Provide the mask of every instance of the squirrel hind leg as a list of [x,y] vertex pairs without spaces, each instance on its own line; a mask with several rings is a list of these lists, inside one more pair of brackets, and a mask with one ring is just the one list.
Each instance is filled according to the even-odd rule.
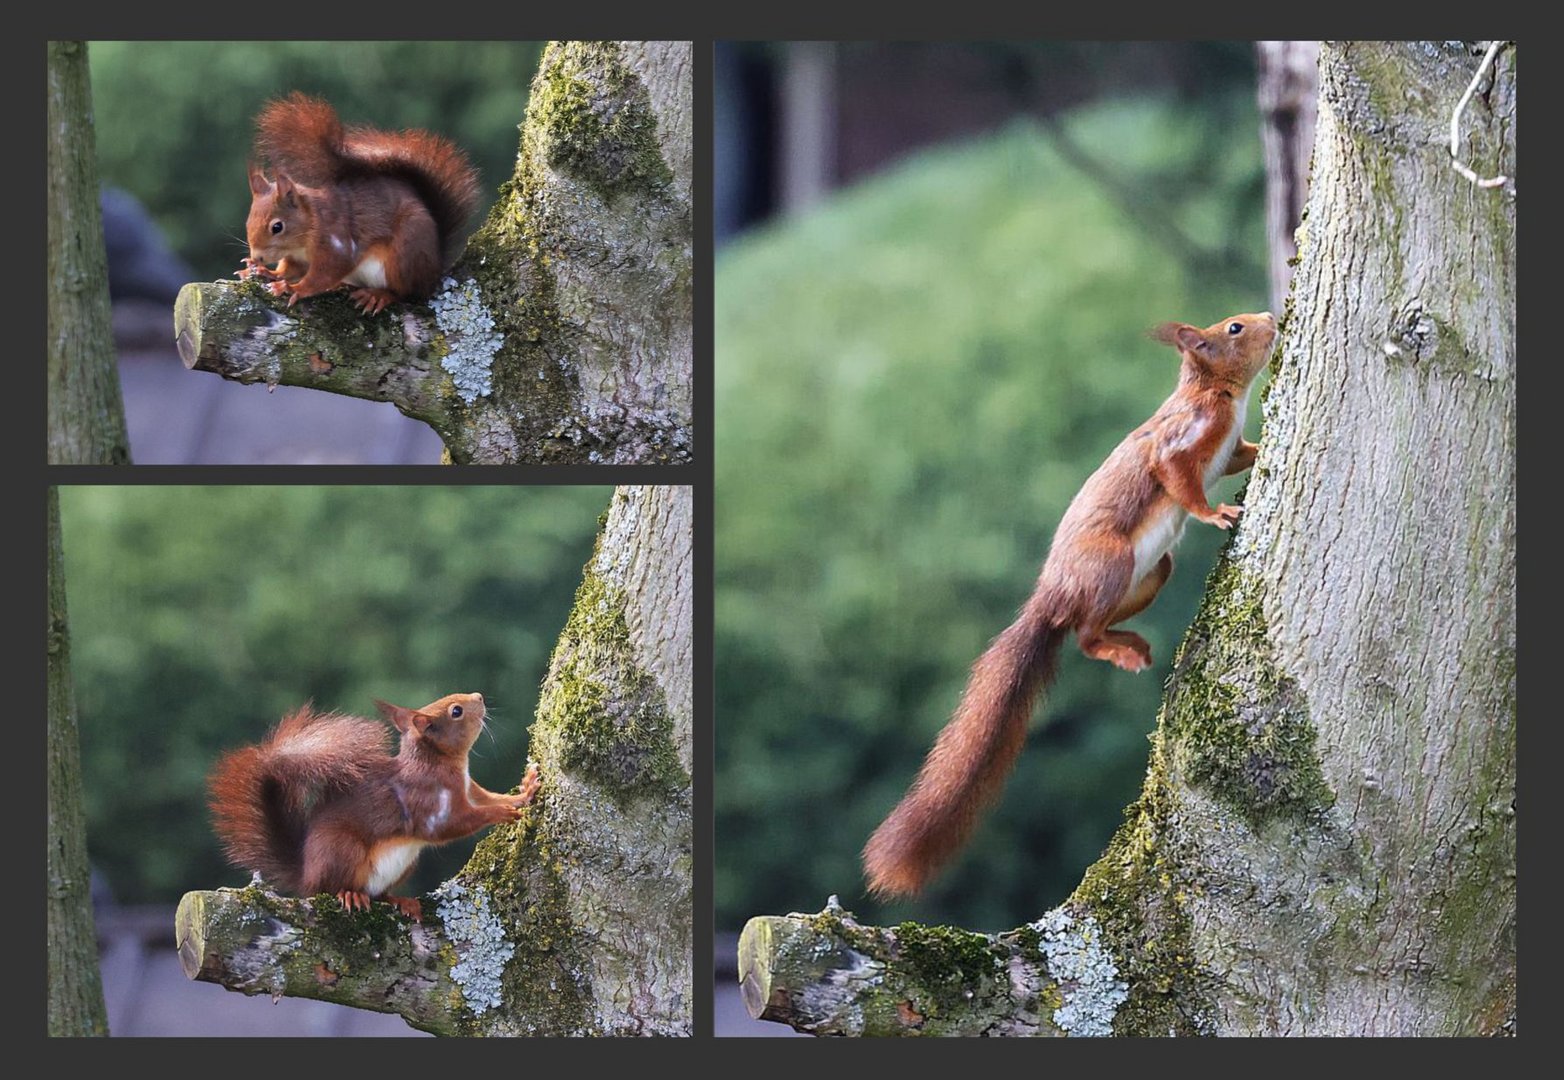
[[1164,553],[1158,562],[1141,581],[1131,588],[1109,619],[1107,625],[1113,626],[1137,614],[1151,604],[1172,573],[1173,561],[1171,553]]
[[1139,672],[1151,666],[1152,661],[1149,643],[1138,634],[1129,631],[1107,630],[1090,631],[1083,628],[1078,634],[1078,641],[1083,652],[1089,657],[1107,661],[1129,672]]
[[1142,636],[1131,631],[1108,629],[1145,609],[1154,599],[1170,576],[1173,568],[1172,553],[1165,553],[1142,579],[1126,589],[1105,618],[1100,616],[1086,620],[1076,627],[1078,645],[1087,656],[1112,663],[1126,671],[1137,672],[1151,667],[1152,659],[1150,645]]

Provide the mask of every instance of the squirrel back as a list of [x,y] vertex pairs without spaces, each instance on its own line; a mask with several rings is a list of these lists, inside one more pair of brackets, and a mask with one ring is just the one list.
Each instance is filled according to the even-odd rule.
[[440,239],[442,269],[448,269],[460,252],[465,228],[479,201],[479,177],[462,150],[441,135],[414,129],[391,133],[365,125],[344,126],[333,107],[323,100],[298,92],[267,104],[257,118],[256,155],[274,170],[307,187],[327,188],[365,178],[384,177],[399,179],[410,185],[434,218]]
[[376,721],[334,713],[320,714],[309,703],[283,718],[260,744],[239,748],[220,759],[209,777],[209,798],[215,829],[231,862],[260,872],[262,877],[293,893],[301,889],[302,852],[310,814],[322,801],[362,783],[374,771],[390,761],[386,726]]

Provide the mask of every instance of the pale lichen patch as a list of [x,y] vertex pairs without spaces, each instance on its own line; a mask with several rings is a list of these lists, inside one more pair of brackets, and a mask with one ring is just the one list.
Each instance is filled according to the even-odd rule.
[[450,374],[457,393],[468,406],[492,391],[492,369],[494,360],[504,342],[493,317],[484,303],[476,281],[470,278],[460,283],[451,278],[445,278],[440,291],[429,303],[447,343],[447,352],[441,359],[441,367]]
[[1113,1033],[1112,1023],[1117,1010],[1129,997],[1128,984],[1119,977],[1119,970],[1108,950],[1103,946],[1101,929],[1091,915],[1076,918],[1061,908],[1056,908],[1031,925],[1039,934],[1039,948],[1047,959],[1050,973],[1057,981],[1063,1004],[1053,1010],[1052,1020],[1060,1028],[1073,1036],[1107,1036]]
[[486,889],[478,885],[467,886],[453,879],[443,884],[431,894],[438,898],[437,912],[459,958],[450,971],[451,976],[461,989],[464,1001],[475,1015],[480,1015],[492,1008],[499,1008],[503,1004],[502,977],[506,966],[516,949],[506,937],[503,924],[495,913]]

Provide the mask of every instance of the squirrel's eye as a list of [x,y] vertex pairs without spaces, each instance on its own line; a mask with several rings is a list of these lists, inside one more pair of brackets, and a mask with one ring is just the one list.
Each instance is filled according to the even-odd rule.
[[459,705],[452,705],[449,711],[449,715],[453,718],[460,718],[463,714],[463,708]]
[[1228,333],[1231,335],[1238,335],[1243,329],[1243,324],[1236,321],[1231,323],[1228,328]]
[[284,222],[279,219],[273,221],[271,224],[271,234],[276,235],[281,234],[284,230]]

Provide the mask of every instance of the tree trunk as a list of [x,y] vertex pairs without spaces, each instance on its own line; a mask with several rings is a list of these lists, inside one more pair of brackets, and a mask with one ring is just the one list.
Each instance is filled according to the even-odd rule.
[[130,460],[116,356],[112,341],[106,253],[104,245],[86,44],[82,42],[50,42],[47,49],[48,117],[47,158],[49,194],[48,219],[48,461],[53,464],[128,464]]
[[47,871],[48,1033],[55,1036],[108,1035],[107,1014],[101,983],[96,936],[91,901],[76,715],[69,659],[69,640],[57,491],[51,487],[48,493],[49,562],[48,569],[49,610],[47,631],[48,733],[48,844]]
[[1272,310],[1281,311],[1288,295],[1296,253],[1295,231],[1300,223],[1306,198],[1317,113],[1319,42],[1310,41],[1261,41],[1256,44],[1258,64],[1258,102],[1262,116],[1262,137],[1266,176],[1267,229]]
[[332,293],[289,309],[257,284],[194,283],[185,287],[175,306],[176,335],[185,365],[243,382],[307,386],[393,404],[437,430],[453,463],[680,463],[690,460],[692,411],[692,51],[690,42],[554,42],[547,48],[532,86],[515,175],[430,306],[400,304],[372,318],[360,317],[343,294]]
[[617,490],[545,680],[529,749],[544,781],[537,803],[522,824],[491,830],[462,872],[424,901],[424,923],[412,925],[378,904],[369,915],[347,916],[333,899],[285,900],[256,888],[186,894],[176,917],[180,953],[187,975],[248,993],[310,997],[401,1014],[417,1027],[441,1034],[544,1035],[690,1035],[692,1022],[691,728],[692,710],[692,505],[689,487],[628,487]]
[[[1513,188],[1482,189],[1455,172],[1449,154],[1448,121],[1484,50],[1445,43],[1351,43],[1323,47],[1317,143],[1301,258],[1242,523],[1175,662],[1141,799],[1071,898],[1037,922],[1002,938],[902,925],[893,937],[842,926],[841,913],[751,921],[740,948],[750,1011],[784,1018],[807,1030],[912,1034],[948,1030],[1093,1034],[1513,1034],[1515,1007],[1515,394],[1515,198]],[[1515,48],[1508,47],[1464,116],[1463,155],[1482,175],[1515,174]],[[986,1025],[967,1024],[970,999],[989,1011]],[[994,1009],[995,988],[1011,1008]]]

